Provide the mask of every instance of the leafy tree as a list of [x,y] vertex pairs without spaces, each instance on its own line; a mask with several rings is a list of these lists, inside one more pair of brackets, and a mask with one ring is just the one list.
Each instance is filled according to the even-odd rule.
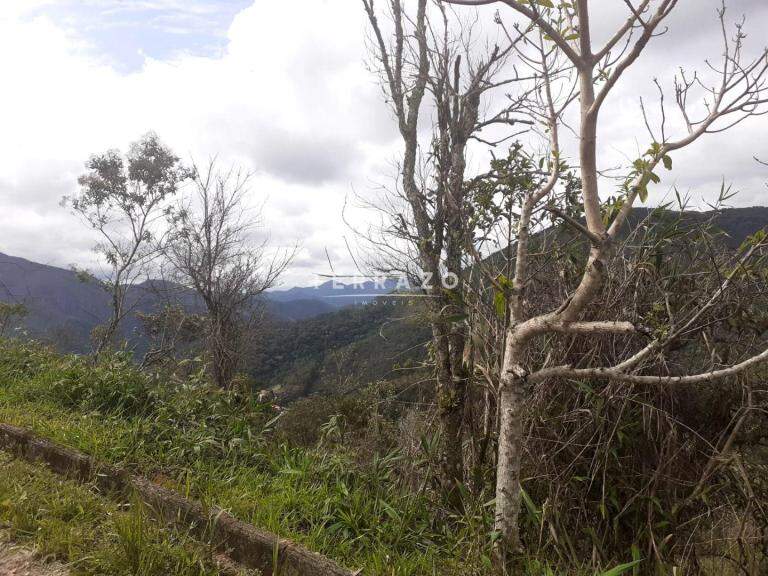
[[153,132],[132,144],[125,156],[115,149],[93,156],[86,164],[87,172],[78,179],[80,189],[77,194],[63,199],[63,205],[68,206],[91,229],[97,233],[100,239],[95,248],[107,265],[106,272],[97,280],[110,295],[111,315],[107,323],[94,333],[94,351],[97,355],[114,342],[120,323],[130,311],[126,298],[131,287],[146,276],[149,266],[161,252],[163,223],[168,199],[175,195],[184,181],[190,177],[190,172]]

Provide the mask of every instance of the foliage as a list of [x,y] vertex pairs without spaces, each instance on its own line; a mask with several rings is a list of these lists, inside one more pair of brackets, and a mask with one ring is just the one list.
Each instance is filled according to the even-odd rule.
[[249,372],[260,385],[279,388],[281,398],[292,400],[313,394],[336,395],[353,392],[378,381],[395,379],[404,372],[413,372],[426,358],[425,344],[430,338],[430,330],[421,321],[421,309],[402,300],[383,297],[368,305],[352,307],[298,322],[275,322],[265,325],[251,355],[248,359]]
[[[34,343],[4,342],[0,343],[0,420],[20,425],[114,463],[123,464],[185,494],[232,510],[238,517],[301,542],[348,565],[371,574],[486,574],[493,540],[490,495],[486,484],[466,491],[462,513],[445,510],[434,481],[439,454],[423,406],[405,401],[396,384],[362,387],[357,393],[304,399],[280,413],[241,392],[220,390],[209,383],[203,362],[195,359],[183,362],[177,375],[138,369],[128,353],[105,354],[95,363],[76,356],[62,356]],[[647,543],[682,541],[688,520],[704,511],[708,497],[738,502],[740,491],[738,469],[718,469],[702,494],[685,503],[687,491],[670,481],[673,470],[689,485],[708,461],[709,448],[742,405],[740,387],[713,388],[707,396],[661,389],[629,393],[621,386],[585,383],[581,386],[543,387],[533,395],[531,453],[542,457],[526,460],[524,538],[533,557],[524,559],[528,575],[556,574],[557,567],[572,573],[621,573],[632,561],[645,558],[639,568],[648,569]],[[151,541],[129,536],[144,529],[144,520],[127,518],[114,529],[132,542],[119,553],[135,566],[141,564]],[[663,218],[657,230],[661,238],[677,227]],[[652,497],[645,491],[658,470],[664,471]],[[655,261],[658,250],[637,251],[637,258]],[[747,428],[752,434],[760,429],[756,421]],[[667,266],[676,252],[661,260]],[[592,556],[591,572],[583,563]],[[763,498],[756,483],[752,492]]]
[[179,532],[172,532],[154,522],[138,502],[114,503],[99,495],[95,488],[66,481],[39,467],[12,460],[10,455],[0,452],[0,520],[10,524],[8,535],[17,542],[33,544],[44,557],[65,561],[72,576],[126,575],[139,574],[143,576],[212,576],[219,573],[214,564],[210,548]]
[[[274,430],[276,413],[245,396],[223,391],[207,383],[203,369],[183,382],[165,382],[140,372],[124,354],[105,356],[95,365],[74,356],[62,357],[32,344],[4,344],[0,353],[0,420],[30,427],[38,433],[110,461],[123,464],[194,497],[229,508],[242,519],[293,538],[354,567],[365,567],[370,574],[430,574],[439,565],[441,574],[468,573],[465,569],[478,562],[484,539],[480,523],[445,523],[446,515],[434,507],[431,492],[414,493],[398,479],[401,462],[396,454],[374,454],[368,462],[358,460],[354,449],[345,443],[307,448],[289,447]],[[475,542],[475,559],[465,557],[462,541]],[[291,418],[290,410],[279,419]]]
[[[147,274],[147,267],[158,254],[161,237],[158,224],[168,207],[166,203],[190,176],[190,172],[171,151],[152,132],[131,145],[125,157],[116,149],[92,156],[86,165],[87,172],[79,178],[80,190],[76,195],[63,198],[62,204],[70,207],[99,238],[96,250],[106,262],[109,272],[97,282],[109,293],[111,300],[111,316],[110,321],[94,333],[94,351],[98,353],[111,344],[121,322],[127,313],[126,306],[127,289]],[[94,275],[79,271],[78,276],[84,280],[94,280]]]
[[28,309],[24,304],[18,303],[12,303],[0,302],[0,337],[5,336],[13,324],[23,319],[28,313]]

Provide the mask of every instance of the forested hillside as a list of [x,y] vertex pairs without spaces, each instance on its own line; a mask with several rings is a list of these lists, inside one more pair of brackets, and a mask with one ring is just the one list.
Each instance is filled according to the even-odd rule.
[[407,299],[381,297],[374,303],[356,306],[298,322],[272,322],[265,326],[265,331],[255,346],[255,353],[251,360],[251,373],[257,384],[270,386],[284,399],[289,400],[313,394],[335,395],[352,392],[377,381],[398,379],[418,369],[426,359],[429,333],[424,324],[423,309]]
[[[424,307],[405,300],[381,298],[374,305],[376,289],[372,284],[336,289],[329,282],[321,286],[280,291],[267,294],[263,321],[250,351],[246,370],[258,387],[272,388],[287,400],[315,393],[344,393],[380,380],[397,379],[405,370],[418,366],[426,357],[429,331],[425,323]],[[97,284],[70,271],[0,254],[0,302],[23,304],[28,314],[17,319],[13,328],[20,328],[33,338],[52,343],[61,351],[87,352],[90,345],[90,332],[108,317],[108,294]],[[158,312],[165,305],[179,303],[193,314],[201,309],[193,296],[172,285],[149,282],[136,287],[129,296],[131,311],[121,329],[138,359],[147,349],[147,336],[139,315]],[[714,213],[687,211],[683,219],[689,227],[706,221],[716,241],[736,250],[749,236],[768,225],[768,207],[728,208]],[[626,229],[631,230],[648,217],[650,211],[638,209]],[[653,217],[656,222],[668,218],[676,222],[677,214],[670,210],[665,217],[661,211]],[[488,261],[505,257],[502,251]],[[395,287],[390,283],[381,291],[390,291]]]

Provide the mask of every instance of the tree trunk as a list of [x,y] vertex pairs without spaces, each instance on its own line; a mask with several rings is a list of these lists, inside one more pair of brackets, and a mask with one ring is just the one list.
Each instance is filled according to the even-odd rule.
[[505,573],[510,557],[518,552],[521,547],[518,522],[520,509],[520,475],[523,445],[523,411],[525,375],[523,364],[526,345],[534,333],[521,327],[525,313],[526,278],[528,273],[530,223],[535,200],[531,196],[522,203],[518,231],[515,271],[508,309],[509,317],[509,328],[507,329],[499,385],[499,431],[497,465],[495,527],[499,537],[494,553],[494,561],[500,572]]
[[444,169],[443,193],[445,197],[445,265],[447,273],[453,275],[456,285],[449,288],[443,285],[445,295],[437,299],[439,309],[437,323],[432,327],[436,345],[440,342],[436,357],[438,364],[438,408],[442,427],[444,448],[443,459],[443,476],[450,503],[454,509],[460,510],[462,506],[461,487],[464,482],[464,466],[462,424],[464,419],[468,376],[464,361],[464,352],[468,337],[462,323],[445,320],[446,316],[462,316],[465,312],[462,280],[463,274],[462,259],[465,249],[466,224],[463,219],[465,155],[466,140],[457,137],[458,127],[454,124],[459,120],[454,120],[450,127],[442,129],[444,141],[453,143],[450,152],[441,149],[441,157],[449,157],[448,169]]
[[210,336],[210,350],[213,373],[213,378],[216,385],[222,389],[229,389],[232,383],[236,366],[235,352],[236,342],[236,335],[232,327],[229,327],[226,319],[221,318],[215,312],[211,317]]
[[495,552],[495,562],[501,573],[505,570],[510,556],[518,552],[521,548],[518,521],[520,506],[520,475],[522,454],[524,383],[522,368],[519,363],[523,352],[523,344],[510,334],[505,355],[500,382],[500,421],[497,469],[495,528],[500,537]]
[[443,321],[433,323],[433,340],[436,356],[437,402],[442,435],[441,474],[442,482],[449,504],[456,510],[460,509],[462,504],[460,486],[463,482],[464,465],[461,426],[463,417],[466,391],[466,379],[462,375],[462,364],[456,365],[451,343],[451,336]]
[[[114,342],[122,315],[124,295],[123,289],[119,285],[114,287],[111,296],[111,303],[112,309],[111,318],[101,334],[93,352],[94,359],[98,358]],[[120,282],[120,275],[116,281]]]

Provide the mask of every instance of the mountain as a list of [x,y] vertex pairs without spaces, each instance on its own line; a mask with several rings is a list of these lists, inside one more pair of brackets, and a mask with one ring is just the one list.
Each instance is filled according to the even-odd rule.
[[35,337],[43,337],[61,344],[64,350],[79,350],[86,346],[92,327],[107,321],[109,304],[108,296],[98,285],[81,282],[75,272],[29,261],[21,258],[0,254],[0,301],[25,304],[28,314],[23,323],[23,328]]
[[300,300],[320,301],[327,305],[329,309],[340,309],[349,306],[370,303],[378,297],[391,293],[397,286],[396,280],[390,279],[384,279],[378,282],[371,280],[367,280],[355,283],[345,283],[338,280],[330,280],[313,287],[295,287],[285,290],[268,291],[267,296],[272,302],[294,302]]
[[[29,313],[17,327],[32,337],[52,342],[64,351],[83,352],[89,350],[90,334],[94,327],[107,321],[110,313],[109,295],[96,283],[87,281],[74,271],[39,263],[0,253],[0,302],[24,304]],[[331,294],[351,292],[327,287],[317,291],[313,288],[297,288],[282,292],[269,292],[265,298],[266,309],[270,316],[283,321],[300,321],[359,303],[356,298],[331,298]],[[121,330],[122,335],[133,344],[139,344],[143,338],[141,324],[135,313],[151,313],[171,301],[181,301],[185,308],[192,310],[201,309],[194,296],[175,285],[152,280],[133,287],[127,295],[127,305],[133,312],[126,317]]]
[[[407,305],[402,299],[385,297],[397,287],[393,279],[383,283],[367,282],[360,284],[329,281],[314,287],[299,287],[266,293],[264,301],[267,312],[260,339],[248,358],[248,371],[259,386],[278,389],[282,398],[291,399],[314,393],[345,393],[368,383],[381,380],[393,381],[418,365],[426,356],[429,331],[417,307]],[[91,330],[109,317],[108,295],[96,284],[84,282],[72,271],[36,263],[21,258],[0,254],[0,301],[25,304],[29,312],[20,327],[32,337],[52,342],[64,351],[84,352],[88,350]],[[735,249],[749,236],[768,225],[768,206],[724,210],[717,214],[688,212],[688,222],[704,221],[713,217],[715,226],[723,232],[723,243]],[[163,305],[167,294],[178,287],[151,280],[132,289],[127,300],[136,312],[151,312]],[[141,325],[134,313],[124,321],[123,335],[140,354],[145,343]],[[650,212],[646,209],[636,209],[627,229],[638,225]],[[183,292],[179,295],[187,309],[199,309],[194,296]]]
[[292,321],[299,321],[336,311],[336,307],[322,300],[309,298],[298,298],[294,300],[273,300],[269,294],[266,297],[267,310],[274,316],[281,319]]

